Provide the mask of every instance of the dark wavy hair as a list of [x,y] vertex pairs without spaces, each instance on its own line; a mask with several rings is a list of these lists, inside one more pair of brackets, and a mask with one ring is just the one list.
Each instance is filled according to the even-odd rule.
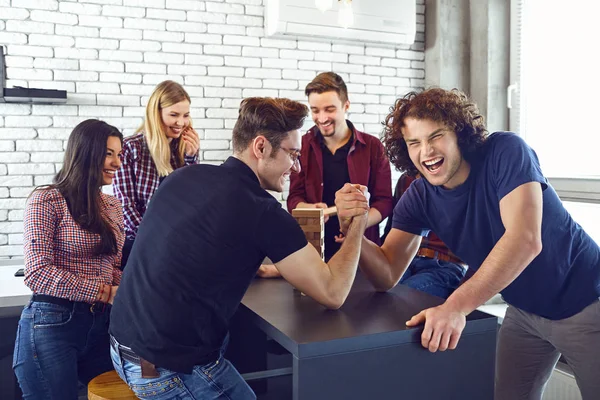
[[413,118],[421,120],[429,120],[446,125],[456,133],[461,154],[466,161],[471,162],[478,149],[485,143],[487,135],[484,119],[477,107],[465,94],[457,89],[447,90],[436,88],[431,88],[420,92],[410,92],[395,102],[384,122],[384,136],[382,140],[389,159],[398,170],[407,172],[410,176],[415,176],[418,171],[409,156],[407,146],[402,134],[401,130],[405,125],[405,118]]
[[255,137],[262,135],[268,140],[272,147],[272,156],[278,151],[282,142],[290,131],[300,129],[303,125],[304,120],[308,113],[308,108],[304,104],[284,98],[253,97],[242,100],[240,107],[238,119],[233,129],[232,136],[232,141],[234,152],[242,152],[247,148]]
[[64,156],[63,166],[54,178],[52,184],[42,186],[37,189],[57,189],[65,199],[71,216],[82,229],[100,235],[100,241],[94,251],[95,255],[110,254],[117,254],[118,248],[115,234],[109,224],[102,215],[101,210],[100,189],[103,183],[102,178],[102,172],[107,152],[107,141],[109,137],[117,137],[122,144],[123,136],[117,128],[103,121],[95,119],[89,119],[81,122],[73,130],[69,137]]

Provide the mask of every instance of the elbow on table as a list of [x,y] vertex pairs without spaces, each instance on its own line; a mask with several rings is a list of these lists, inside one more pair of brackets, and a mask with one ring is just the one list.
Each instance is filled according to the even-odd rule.
[[386,292],[390,290],[394,287],[396,286],[397,282],[390,279],[384,282],[374,282],[372,283],[374,288],[377,292],[382,292],[380,293]]
[[322,305],[331,310],[338,310],[344,303],[348,295],[348,292],[344,295],[340,294],[336,294],[332,293],[322,302],[321,303]]

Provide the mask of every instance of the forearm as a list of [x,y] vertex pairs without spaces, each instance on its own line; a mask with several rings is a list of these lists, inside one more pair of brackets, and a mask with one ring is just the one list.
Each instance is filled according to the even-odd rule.
[[527,240],[520,236],[505,233],[494,247],[477,272],[451,295],[446,302],[455,309],[468,314],[512,283],[541,251],[541,243],[534,240]]
[[380,212],[380,211],[373,207],[372,206],[369,210],[367,218],[367,228],[369,228],[378,224],[383,220],[382,216]]
[[377,291],[386,291],[395,286],[406,268],[406,266],[396,278],[392,272],[392,267],[390,261],[380,247],[368,239],[363,237],[361,247],[361,251],[359,263],[361,270]]
[[340,249],[329,261],[328,266],[330,274],[329,278],[328,291],[340,306],[345,300],[352,286],[358,266],[358,262],[360,255],[360,250],[361,242],[366,226],[367,219],[365,215],[361,217],[356,217],[352,220],[345,239]]

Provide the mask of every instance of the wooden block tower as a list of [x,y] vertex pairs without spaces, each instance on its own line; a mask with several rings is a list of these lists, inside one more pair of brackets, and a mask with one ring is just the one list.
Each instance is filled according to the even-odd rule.
[[297,208],[292,211],[292,215],[298,222],[304,232],[307,239],[316,249],[322,258],[324,258],[324,210],[319,208]]

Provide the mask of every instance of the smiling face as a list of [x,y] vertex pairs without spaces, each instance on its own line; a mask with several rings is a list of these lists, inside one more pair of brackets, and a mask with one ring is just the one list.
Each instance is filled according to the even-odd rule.
[[350,104],[349,101],[342,102],[338,94],[334,91],[327,91],[329,92],[317,93],[313,92],[308,96],[308,100],[310,107],[312,119],[324,137],[331,137],[337,134],[339,137],[344,137],[348,128],[345,118],[345,114],[349,108]]
[[264,148],[261,158],[259,158],[257,168],[257,174],[262,188],[278,192],[282,192],[285,184],[292,172],[300,172],[300,165],[298,160],[301,146],[301,136],[298,130],[293,130],[287,133],[287,138],[282,141],[278,150],[272,155],[272,147],[268,141],[261,136],[254,140],[264,140]]
[[107,144],[106,155],[102,171],[102,185],[108,185],[112,184],[115,172],[119,169],[121,165],[120,158],[122,147],[120,138],[113,136],[109,136],[107,140]]
[[190,101],[185,100],[164,108],[161,111],[161,116],[164,131],[169,141],[180,137],[184,128],[190,124]]
[[447,189],[453,189],[465,182],[470,172],[470,166],[463,158],[457,140],[456,133],[442,124],[427,120],[421,120],[413,118],[406,118],[402,130],[403,137],[407,145],[409,155],[411,160],[421,175],[430,183],[435,186],[442,186]]

